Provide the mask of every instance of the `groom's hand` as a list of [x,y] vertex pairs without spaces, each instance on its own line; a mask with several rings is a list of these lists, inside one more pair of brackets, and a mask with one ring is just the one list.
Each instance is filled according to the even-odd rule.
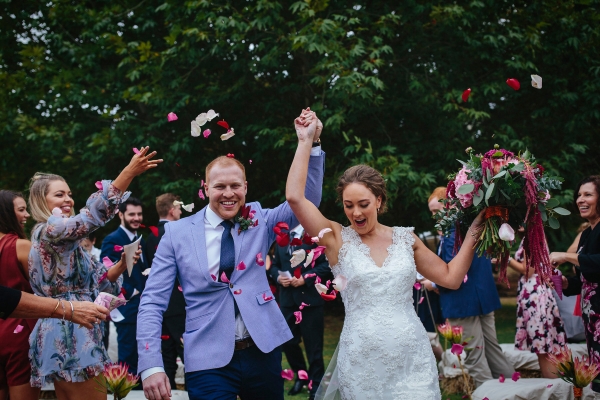
[[171,396],[171,389],[169,380],[167,376],[164,372],[158,372],[147,377],[142,383],[145,395],[148,400],[170,400]]

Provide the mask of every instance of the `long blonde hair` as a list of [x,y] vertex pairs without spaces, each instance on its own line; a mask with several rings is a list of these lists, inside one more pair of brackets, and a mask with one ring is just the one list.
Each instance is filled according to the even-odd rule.
[[[28,201],[31,215],[36,222],[41,223],[45,223],[52,214],[52,212],[48,207],[46,197],[49,191],[50,184],[54,181],[61,181],[66,182],[64,178],[55,174],[36,172],[31,179],[29,189],[29,197]],[[74,213],[72,208],[71,215],[75,214]]]

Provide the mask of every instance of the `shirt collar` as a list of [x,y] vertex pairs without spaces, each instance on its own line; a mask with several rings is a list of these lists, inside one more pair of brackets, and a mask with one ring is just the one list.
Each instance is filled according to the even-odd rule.
[[170,220],[166,219],[159,219],[159,222],[170,222]]
[[214,228],[215,228],[221,224],[224,220],[223,218],[222,218],[217,214],[208,206],[206,209],[205,216],[205,221],[206,221]]
[[132,232],[127,229],[122,225],[120,225],[120,228],[124,230],[124,231],[127,235],[130,240],[134,240],[132,239],[136,236],[136,232]]
[[296,237],[301,237],[302,235],[304,230],[303,226],[299,224],[300,225],[298,225],[290,231],[290,233],[293,232],[295,233]]

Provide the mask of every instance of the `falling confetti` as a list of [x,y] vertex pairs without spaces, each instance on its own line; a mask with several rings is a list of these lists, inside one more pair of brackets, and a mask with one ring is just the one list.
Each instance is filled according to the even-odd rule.
[[509,86],[516,91],[520,89],[520,85],[519,81],[513,78],[510,78],[506,80],[507,85]]
[[168,122],[172,122],[178,120],[178,118],[176,114],[172,112],[169,112],[167,116]]
[[463,102],[467,102],[469,98],[471,93],[471,89],[469,88],[462,93],[462,100]]

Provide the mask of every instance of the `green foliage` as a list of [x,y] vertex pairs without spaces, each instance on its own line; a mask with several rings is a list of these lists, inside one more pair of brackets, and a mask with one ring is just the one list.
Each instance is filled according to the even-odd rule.
[[[546,0],[530,3],[486,0],[450,4],[422,1],[356,3],[339,0],[275,1],[133,0],[89,2],[0,1],[0,81],[4,89],[0,95],[0,188],[24,189],[36,169],[65,175],[81,205],[99,178],[113,178],[128,161],[132,148],[147,144],[159,151],[166,163],[134,183],[131,189],[150,206],[155,196],[168,190],[201,204],[196,195],[206,165],[213,157],[231,152],[248,166],[249,196],[271,206],[282,200],[286,174],[295,149],[294,117],[307,105],[318,112],[325,125],[323,141],[328,160],[322,209],[329,217],[344,221],[340,205],[335,203],[335,180],[347,166],[363,161],[379,169],[386,177],[392,201],[385,223],[433,228],[426,209],[427,196],[435,186],[445,185],[447,172],[456,170],[465,147],[472,146],[476,152],[488,151],[495,142],[507,149],[529,148],[551,174],[565,177],[564,188],[573,188],[581,177],[599,171],[598,158],[600,107],[600,13],[591,2]],[[235,128],[236,137],[221,143],[216,133],[207,139],[190,137],[189,121],[212,107]],[[543,76],[543,90],[530,88],[529,74]],[[514,91],[505,84],[507,77],[519,79],[522,90]],[[571,209],[572,191],[564,191],[560,201]],[[468,87],[474,91],[466,104],[461,101],[461,93]],[[165,114],[175,111],[180,120],[168,124]]]

